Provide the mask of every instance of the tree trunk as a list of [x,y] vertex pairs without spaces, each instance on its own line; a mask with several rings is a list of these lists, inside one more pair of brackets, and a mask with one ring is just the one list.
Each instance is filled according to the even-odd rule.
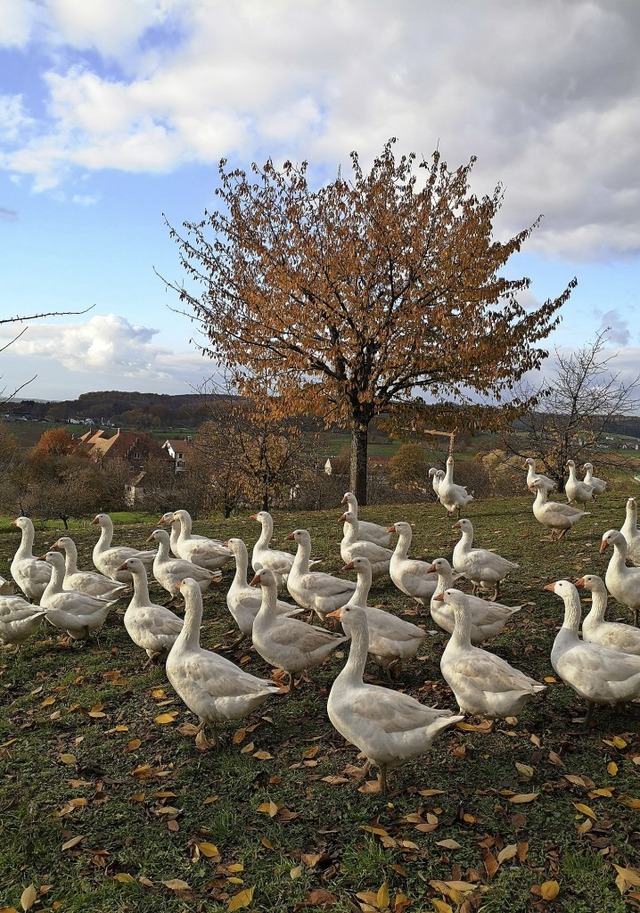
[[352,427],[350,458],[350,488],[355,495],[359,505],[367,505],[367,460],[368,438],[368,425],[361,422]]

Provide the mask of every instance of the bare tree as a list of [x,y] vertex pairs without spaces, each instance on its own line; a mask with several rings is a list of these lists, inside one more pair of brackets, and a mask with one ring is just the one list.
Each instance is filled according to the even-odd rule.
[[627,383],[623,381],[619,372],[612,371],[611,365],[618,353],[606,350],[610,332],[608,328],[597,334],[593,342],[567,353],[556,348],[556,366],[554,374],[537,388],[523,391],[520,397],[533,397],[538,406],[526,413],[505,437],[504,442],[509,452],[525,457],[531,456],[540,461],[540,466],[563,490],[567,459],[573,459],[578,463],[597,459],[607,433],[615,431],[616,425],[623,417],[636,414],[640,404],[639,392],[640,374]]

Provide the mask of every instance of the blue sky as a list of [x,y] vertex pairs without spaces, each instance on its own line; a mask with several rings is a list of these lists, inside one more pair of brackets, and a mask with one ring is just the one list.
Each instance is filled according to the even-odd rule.
[[[574,274],[580,281],[548,346],[566,349],[588,344],[607,326],[616,370],[630,381],[640,368],[640,54],[640,4],[635,0],[395,0],[122,0],[7,0],[0,23],[0,319],[53,311],[90,311],[83,315],[36,320],[0,357],[0,389],[7,395],[35,376],[20,395],[55,400],[106,389],[185,393],[200,389],[217,367],[197,350],[198,332],[155,273],[180,281],[184,277],[162,213],[175,225],[201,217],[212,204],[220,157],[246,168],[254,161],[307,160],[318,179],[332,179],[355,148],[366,165],[390,137],[398,137],[397,149],[428,157],[437,146],[451,168],[477,156],[473,189],[490,193],[499,181],[506,189],[497,232],[516,233],[544,213],[544,220],[512,268],[532,278],[529,305],[560,294]],[[0,323],[0,347],[5,346],[24,326]]]

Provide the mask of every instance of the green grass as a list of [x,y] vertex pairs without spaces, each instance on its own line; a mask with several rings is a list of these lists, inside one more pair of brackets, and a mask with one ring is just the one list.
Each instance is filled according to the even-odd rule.
[[[548,581],[589,572],[603,574],[607,558],[597,551],[602,531],[622,524],[628,488],[617,487],[591,507],[591,514],[560,543],[544,543],[527,494],[475,502],[469,512],[479,545],[491,547],[521,564],[504,585],[502,601],[527,605],[489,648],[549,685],[544,698],[490,731],[463,727],[444,734],[428,756],[392,771],[388,796],[368,791],[357,750],[334,731],[326,715],[326,697],[345,654],[335,655],[296,692],[275,697],[253,717],[228,728],[219,751],[197,751],[187,725],[195,721],[166,680],[162,666],[144,669],[145,655],[128,640],[120,615],[112,616],[95,643],[67,648],[47,625],[16,654],[12,648],[0,649],[0,906],[20,910],[23,891],[33,884],[38,896],[31,909],[72,913],[176,913],[189,910],[226,911],[240,891],[254,889],[244,908],[255,912],[386,909],[399,913],[437,910],[544,911],[615,913],[640,907],[638,887],[619,892],[614,866],[633,867],[640,854],[640,777],[640,705],[599,709],[588,730],[575,721],[585,709],[572,690],[554,678],[548,655],[563,612],[560,600],[542,588]],[[450,556],[458,535],[439,504],[363,507],[361,517],[387,523],[406,518],[414,524],[413,556]],[[233,648],[237,633],[224,603],[224,584],[206,597],[202,642],[261,676],[271,671],[246,643]],[[453,696],[438,672],[444,634],[429,634],[423,649],[395,684],[428,703],[454,708]],[[338,507],[333,511],[304,514],[275,513],[276,540],[300,526],[311,529],[314,553],[325,554],[324,570],[340,571]],[[251,547],[260,529],[248,516],[198,520],[194,532],[218,536],[241,535]],[[435,629],[390,582],[375,582],[371,600]],[[115,541],[143,546],[156,517],[116,515]],[[73,527],[81,567],[88,568],[97,533],[89,518]],[[6,577],[19,532],[4,521],[0,526],[0,572]],[[36,552],[62,532],[61,525],[36,523]],[[539,886],[557,881],[558,897],[543,901]],[[157,723],[158,715],[175,710],[174,723]],[[612,606],[612,616],[631,620],[625,609]],[[513,803],[513,797],[533,795],[533,801]],[[378,682],[378,670],[372,664],[367,675]],[[152,596],[163,602],[162,591],[152,585]]]

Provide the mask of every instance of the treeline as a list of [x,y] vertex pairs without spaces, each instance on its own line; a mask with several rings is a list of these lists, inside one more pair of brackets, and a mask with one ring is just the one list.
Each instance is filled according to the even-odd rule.
[[140,430],[164,427],[197,428],[210,413],[213,399],[220,397],[198,394],[170,395],[163,394],[111,391],[100,391],[82,394],[78,399],[54,402],[31,400],[16,400],[4,404],[4,411],[7,416],[25,418],[29,420],[59,422],[74,420],[84,421],[90,419],[97,425],[111,424],[115,426],[135,428]]

